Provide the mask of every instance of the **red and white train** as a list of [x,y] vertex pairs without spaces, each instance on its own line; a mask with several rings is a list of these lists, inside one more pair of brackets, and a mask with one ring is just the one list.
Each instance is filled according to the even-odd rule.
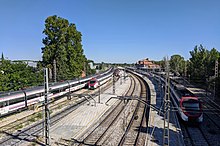
[[88,83],[88,89],[96,89],[99,85],[99,83],[97,79],[96,78],[92,78]]
[[[192,93],[186,88],[181,85],[179,88],[178,84],[173,88],[175,88],[175,92],[173,91],[171,92],[173,103],[175,107],[178,107],[178,112],[182,120],[188,122],[197,122],[201,123],[203,120],[202,104],[200,100]],[[172,88],[171,90],[173,90]]]
[[[0,94],[0,117],[3,115],[14,112],[19,110],[24,109],[31,105],[38,103],[42,103],[44,100],[44,88],[43,86],[39,86],[34,88],[22,90],[14,92],[10,92],[2,94]],[[102,84],[109,80],[113,73],[113,68],[110,68],[110,69],[98,75],[89,76],[84,78],[67,81],[51,84],[49,86],[49,93],[48,98],[50,99],[48,100],[62,97],[74,91],[84,88],[88,81],[92,79],[93,78],[98,78],[96,79],[102,83]]]
[[[176,81],[171,80],[170,93],[172,102],[175,110],[177,110],[178,114],[179,114],[181,119],[186,122],[197,122],[201,123],[203,120],[202,102],[200,101],[198,97],[197,97],[192,93],[184,86],[181,84],[174,82]],[[165,73],[163,72],[158,72],[150,73],[140,70],[135,69],[137,68],[129,68],[127,69],[132,70],[148,77],[149,78],[153,80],[156,80],[164,86],[165,80]],[[173,74],[171,74],[172,77],[170,78],[173,78]]]

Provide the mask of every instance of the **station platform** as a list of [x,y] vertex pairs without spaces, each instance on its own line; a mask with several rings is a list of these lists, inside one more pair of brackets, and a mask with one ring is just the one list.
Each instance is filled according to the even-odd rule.
[[[92,100],[91,99],[91,104],[89,105],[86,103],[78,108],[67,116],[62,119],[56,124],[50,128],[51,145],[55,145],[61,139],[77,139],[81,137],[81,135],[87,131],[89,127],[98,122],[99,122],[99,120],[106,111],[111,108],[111,106],[115,104],[118,100],[117,99],[113,99],[108,102],[108,107],[105,103],[108,99],[112,97],[112,94],[113,88],[111,85],[111,87],[102,93],[100,97],[100,103],[98,103],[98,96],[94,97],[92,98],[94,98],[96,102],[96,107]],[[122,85],[120,80],[115,83],[115,91],[116,95],[118,95],[123,96],[129,88],[129,87],[131,83],[130,78],[126,78],[128,79],[122,81]]]
[[[151,108],[150,107],[149,119],[148,124],[147,135],[145,143],[146,146],[152,146],[163,145],[163,138],[164,120],[164,116],[159,112]],[[184,145],[183,137],[182,134],[180,126],[178,120],[176,116],[176,112],[174,111],[170,111],[170,115],[169,130],[170,134],[169,145],[172,146],[180,146]],[[146,77],[144,77],[149,87],[150,91],[151,104],[155,106],[162,111],[163,100],[164,94],[163,95],[164,91],[160,87],[158,82],[152,78],[150,79]]]

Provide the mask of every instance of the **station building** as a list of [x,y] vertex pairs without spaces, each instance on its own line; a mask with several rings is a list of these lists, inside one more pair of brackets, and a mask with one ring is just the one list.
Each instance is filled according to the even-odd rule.
[[154,63],[154,61],[150,61],[147,57],[146,59],[143,59],[136,62],[135,67],[142,70],[151,71],[159,70],[161,67],[160,65]]

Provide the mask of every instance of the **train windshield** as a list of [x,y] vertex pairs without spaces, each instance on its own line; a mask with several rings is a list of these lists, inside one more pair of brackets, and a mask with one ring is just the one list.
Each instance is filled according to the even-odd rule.
[[191,115],[196,115],[200,113],[200,105],[198,101],[193,100],[189,100],[187,101],[183,101],[182,105],[183,111]]
[[194,103],[190,102],[183,102],[183,107],[190,110],[190,109],[193,110],[199,110],[199,103],[195,103],[194,101]]
[[92,80],[91,79],[90,84],[92,84],[96,83],[96,80]]

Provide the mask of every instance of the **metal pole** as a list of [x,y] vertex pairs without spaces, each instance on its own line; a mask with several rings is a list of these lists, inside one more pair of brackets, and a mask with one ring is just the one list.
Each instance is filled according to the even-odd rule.
[[113,73],[113,94],[115,94],[115,77]]
[[70,87],[70,83],[71,82],[67,81],[68,85],[68,89],[69,91],[67,97],[68,100],[71,100],[70,92],[71,94]]
[[215,63],[215,74],[214,87],[214,99],[215,101],[216,93],[216,80],[218,76],[218,60],[216,60]]
[[126,104],[124,99],[124,106],[123,104],[124,112],[123,124],[123,128],[125,132],[126,131],[127,119],[126,119],[125,106]]
[[166,77],[165,90],[164,103],[165,101],[164,108],[164,124],[163,139],[163,146],[167,145],[168,146],[169,146],[169,136],[170,138],[169,129],[170,113],[170,84],[169,71],[169,67],[168,56],[166,59]]
[[101,87],[100,82],[98,82],[99,86],[99,94],[98,103],[100,103],[101,90]]
[[125,75],[125,67],[124,69],[124,83],[126,78]]
[[86,76],[86,62],[84,62],[84,72]]
[[22,89],[23,92],[25,96],[24,98],[25,100],[25,108],[27,109],[28,108],[27,101],[27,97],[26,92]]
[[48,82],[48,68],[45,68],[44,71],[44,80],[45,96],[45,105],[44,103],[45,107],[45,142],[46,146],[49,146],[50,145],[49,130],[49,123],[50,121],[49,116],[50,118],[49,112],[48,93],[49,89]]
[[[159,94],[161,101],[160,99],[160,103],[162,103],[161,99],[162,101],[162,95],[161,97],[162,93],[161,95],[162,89],[161,91],[162,85],[161,87],[162,82],[161,84],[161,78],[159,78]],[[159,72],[161,73],[161,68],[159,68]]]
[[54,58],[53,63],[53,67],[54,75],[53,73],[54,77],[54,82],[56,82],[57,78],[56,80],[57,76],[56,71],[57,73],[56,68],[56,60]]
[[187,61],[185,61],[185,65],[184,74],[185,78],[184,76],[184,85],[186,86],[187,73]]

